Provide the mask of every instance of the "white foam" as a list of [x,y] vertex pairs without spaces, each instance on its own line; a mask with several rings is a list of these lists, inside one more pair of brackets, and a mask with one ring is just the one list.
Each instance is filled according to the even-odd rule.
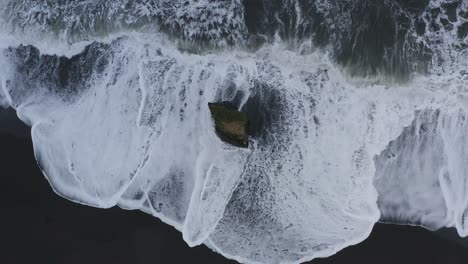
[[[41,44],[44,52],[55,53],[57,48],[61,50],[68,45],[80,46],[97,38],[104,38],[113,35],[137,31],[149,33],[156,33],[162,30],[190,42],[198,39],[206,42],[213,46],[223,47],[236,42],[242,42],[244,38],[245,26],[243,22],[243,6],[240,0],[229,1],[187,0],[141,0],[85,1],[84,0],[60,2],[21,0],[5,0],[0,2],[0,35],[7,35],[10,41],[37,45]],[[224,27],[228,27],[230,31],[227,35]]]
[[[345,75],[330,60],[328,54],[317,51],[305,55],[289,50],[279,41],[256,52],[224,51],[202,55],[183,53],[159,34],[121,33],[106,36],[107,54],[88,79],[78,84],[76,93],[61,93],[15,68],[22,61],[12,56],[2,56],[0,103],[15,107],[20,118],[31,126],[36,158],[55,191],[66,198],[81,203],[103,208],[119,205],[127,209],[140,209],[161,219],[181,231],[186,242],[192,246],[205,243],[227,257],[248,263],[295,263],[331,255],[366,238],[382,213],[384,218],[434,229],[454,225],[462,236],[468,235],[466,168],[466,94],[468,78],[459,70],[466,66],[468,55],[463,52],[440,69],[451,72],[443,75],[418,76],[406,84],[387,83],[377,80],[357,80]],[[249,149],[240,149],[227,145],[216,136],[207,103],[233,99],[237,93],[241,95],[240,106],[248,105],[248,98],[260,97],[261,115],[271,116],[258,138],[254,138]],[[42,53],[79,56],[87,42],[68,43],[58,52],[44,47],[48,37],[38,42]],[[23,42],[15,32],[4,34],[6,46]],[[226,10],[217,9],[221,17],[229,16]],[[420,134],[421,125],[431,133]],[[193,29],[185,34],[196,34]],[[413,123],[416,133],[410,130]],[[441,112],[434,117],[437,108]]]

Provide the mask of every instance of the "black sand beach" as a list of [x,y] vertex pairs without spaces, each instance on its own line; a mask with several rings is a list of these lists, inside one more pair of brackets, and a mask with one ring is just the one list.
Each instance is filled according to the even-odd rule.
[[[138,211],[127,211],[116,208],[105,210],[93,208],[72,203],[56,195],[40,172],[33,157],[32,142],[28,136],[28,128],[20,123],[13,115],[12,111],[6,113],[3,109],[0,114],[0,168],[2,180],[1,198],[3,202],[0,226],[0,240],[2,255],[0,263],[13,264],[47,263],[52,264],[83,264],[108,264],[191,263],[234,263],[213,252],[204,246],[189,248],[184,242],[180,233],[171,227],[162,223],[157,219]],[[468,248],[434,233],[420,228],[377,224],[370,238],[358,245],[348,248],[329,258],[312,261],[313,264],[350,264],[355,263],[390,264],[398,263],[451,264],[468,264]]]

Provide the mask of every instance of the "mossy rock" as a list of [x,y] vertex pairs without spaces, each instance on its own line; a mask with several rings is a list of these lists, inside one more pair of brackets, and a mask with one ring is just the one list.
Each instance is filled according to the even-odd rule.
[[235,146],[244,148],[248,148],[248,135],[249,121],[244,113],[238,111],[236,107],[229,102],[221,102],[219,103],[209,103],[208,105],[212,116],[215,122],[215,128],[218,136],[224,141]]

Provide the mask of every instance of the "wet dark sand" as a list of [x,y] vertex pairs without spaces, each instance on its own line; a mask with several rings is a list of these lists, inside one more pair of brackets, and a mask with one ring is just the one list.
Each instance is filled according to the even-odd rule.
[[[105,210],[75,204],[55,195],[37,167],[33,156],[31,140],[28,136],[27,128],[9,115],[0,114],[0,169],[2,180],[0,196],[3,202],[0,220],[0,238],[1,252],[0,263],[11,264],[41,263],[54,264],[108,264],[191,263],[236,263],[227,260],[203,246],[190,248],[183,242],[181,234],[171,227],[150,216],[138,211],[126,211],[116,208]],[[369,238],[361,244],[346,249],[331,258],[315,260],[311,264],[372,264],[418,263],[431,264],[468,264],[468,249],[455,242],[420,228],[378,224]]]

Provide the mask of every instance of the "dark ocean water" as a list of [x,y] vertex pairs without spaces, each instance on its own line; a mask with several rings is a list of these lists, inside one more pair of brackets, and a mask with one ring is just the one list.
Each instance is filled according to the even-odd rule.
[[[0,111],[0,170],[4,180],[1,194],[4,202],[0,235],[7,263],[231,263],[227,258],[240,259],[250,263],[297,263],[322,256],[334,255],[326,259],[316,259],[311,263],[468,263],[468,241],[449,228],[435,233],[416,227],[373,224],[379,221],[424,226],[432,230],[454,225],[459,233],[468,236],[468,142],[464,133],[468,128],[468,0],[459,0],[17,0],[0,0],[0,106],[7,105],[17,110]],[[228,100],[249,116],[252,143],[249,150],[231,149],[216,137],[207,104]],[[153,214],[115,208],[106,210],[84,206],[79,203],[104,208],[119,205]],[[187,246],[204,244],[218,249],[225,258],[203,246],[192,249]],[[28,129],[15,115],[34,128],[32,138]],[[360,244],[335,253],[350,244],[366,240]],[[55,194],[52,190],[78,203],[74,204]]]
[[[83,206],[66,200],[56,195],[38,168],[33,154],[31,138],[27,135],[29,128],[23,124],[14,116],[14,112],[1,110],[0,115],[0,168],[2,180],[1,198],[3,202],[0,226],[2,253],[1,263],[8,264],[46,263],[53,264],[108,264],[205,263],[237,263],[223,257],[204,246],[191,248],[183,241],[181,233],[157,219],[139,211],[127,211],[117,208],[106,210]],[[452,232],[446,230],[443,235],[415,227],[377,224],[369,238],[360,244],[350,247],[327,259],[317,259],[309,263],[316,264],[348,264],[352,263],[369,264],[419,263],[430,264],[468,264],[468,247],[463,247],[460,241],[454,241]]]

